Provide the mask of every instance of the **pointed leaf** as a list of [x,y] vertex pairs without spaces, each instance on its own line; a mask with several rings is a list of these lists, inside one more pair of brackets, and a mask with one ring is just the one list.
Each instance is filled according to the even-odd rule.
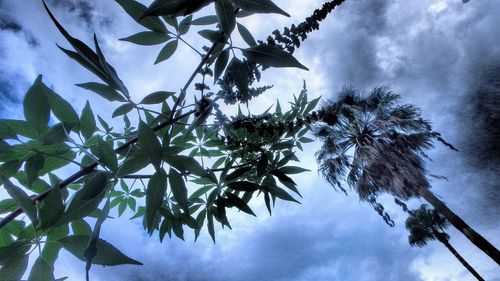
[[80,120],[79,119],[78,115],[74,109],[71,104],[44,84],[42,82],[42,87],[44,88],[46,96],[47,96],[50,108],[54,114],[61,122],[65,122],[74,125],[78,124]]
[[231,193],[227,193],[226,195],[227,197],[226,201],[226,205],[231,206],[233,206],[246,213],[251,215],[256,216],[255,214],[247,204],[247,203],[237,196]]
[[234,29],[236,24],[236,20],[234,12],[234,8],[230,1],[228,0],[217,0],[215,3],[215,8],[219,24],[220,29],[227,35],[229,36],[232,32]]
[[284,11],[275,4],[270,0],[230,0],[234,5],[242,9],[243,10],[253,13],[276,13],[281,14],[285,16],[290,17],[290,15]]
[[148,17],[140,19],[142,15],[143,15],[147,8],[146,6],[136,1],[132,0],[115,0],[134,20],[143,26],[151,30],[158,32],[166,32],[166,28],[162,21],[157,17]]
[[3,178],[4,183],[4,187],[11,198],[15,200],[18,205],[30,219],[33,225],[37,225],[38,222],[36,209],[35,204],[30,198],[23,190],[12,183],[12,182],[5,178]]
[[207,25],[216,24],[218,21],[217,16],[213,15],[208,15],[210,16],[206,16],[193,20],[191,23],[191,25]]
[[161,62],[170,58],[175,52],[178,46],[178,40],[174,40],[169,42],[162,48],[154,64],[157,64]]
[[96,123],[94,115],[90,106],[89,102],[87,101],[81,115],[81,121],[80,130],[85,139],[89,139],[92,136],[96,129]]
[[47,196],[44,200],[44,205],[40,208],[39,215],[40,220],[39,225],[40,229],[44,230],[49,228],[53,226],[63,212],[64,210],[63,200],[58,186],[54,186],[50,191]]
[[175,94],[175,92],[159,91],[150,94],[143,98],[140,104],[157,104],[161,103],[165,101],[171,96]]
[[149,181],[146,192],[146,214],[145,216],[148,227],[149,233],[153,230],[155,218],[158,211],[162,205],[167,188],[167,176],[164,170],[160,169],[155,173]]
[[114,89],[111,87],[107,85],[95,82],[88,82],[90,83],[77,84],[76,86],[83,88],[87,90],[92,91],[98,94],[104,98],[110,101],[115,101],[126,102],[126,99],[119,93]]
[[135,105],[132,103],[126,103],[120,106],[113,112],[112,117],[113,118],[123,115],[127,114],[135,108]]
[[171,168],[169,172],[168,178],[169,177],[170,188],[174,196],[180,207],[184,210],[185,214],[189,214],[188,197],[188,193],[183,179],[181,175],[175,170]]
[[[102,239],[98,239],[96,244],[97,252],[96,256],[93,258],[92,263],[93,264],[112,266],[124,264],[131,264],[142,265],[142,263],[128,257],[116,248],[106,241]],[[59,240],[59,244],[60,242],[66,250],[70,252],[82,261],[86,261],[84,256],[84,252],[91,238],[90,236],[80,235],[72,235]]]
[[294,67],[306,70],[309,69],[303,65],[299,62],[289,53],[275,46],[265,45],[259,45],[243,50],[243,55],[248,59],[255,62],[259,63],[266,67]]
[[192,15],[190,15],[186,17],[179,23],[179,30],[178,28],[179,35],[183,35],[187,33],[188,32],[191,25],[192,17]]
[[160,44],[165,42],[171,38],[170,36],[164,33],[157,32],[151,31],[147,31],[143,32],[138,33],[125,38],[121,38],[120,40],[122,41],[126,41],[139,45],[146,46],[150,46]]
[[229,54],[229,49],[226,49],[220,53],[216,60],[214,68],[214,83],[218,82],[217,81],[223,73],[228,63],[230,52]]
[[110,169],[110,170],[114,172],[117,171],[118,165],[117,157],[114,151],[112,146],[108,142],[103,140],[100,137],[98,140],[98,144],[97,148],[100,162]]
[[50,108],[49,103],[43,86],[42,79],[41,75],[37,77],[37,78],[26,94],[26,95],[23,101],[24,115],[27,122],[31,125],[38,130],[45,128],[48,124],[49,119],[50,115]]
[[138,129],[138,142],[144,154],[148,156],[156,170],[160,170],[161,161],[162,157],[162,150],[160,142],[155,134],[151,128],[147,124],[142,121],[140,121]]
[[252,182],[244,181],[241,181],[237,182],[229,183],[228,186],[230,188],[237,191],[248,192],[250,192],[258,190],[261,187],[257,184]]
[[239,23],[237,24],[238,30],[239,32],[244,41],[251,47],[256,46],[257,44],[254,38],[250,32],[246,27]]
[[54,281],[53,269],[42,257],[38,257],[33,266],[31,270],[30,274],[28,278],[28,281]]
[[29,255],[23,255],[25,256],[21,256],[13,258],[12,258],[7,262],[0,268],[0,277],[2,281],[20,280],[21,278],[24,274],[27,268],[28,264]]

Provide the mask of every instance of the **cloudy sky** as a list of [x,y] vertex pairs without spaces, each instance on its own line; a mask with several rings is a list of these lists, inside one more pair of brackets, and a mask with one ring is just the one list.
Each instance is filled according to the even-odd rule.
[[[500,33],[499,0],[473,0],[464,5],[461,0],[348,0],[322,23],[320,31],[313,34],[296,53],[297,58],[309,67],[310,71],[281,69],[264,72],[264,81],[276,87],[250,106],[258,111],[276,100],[288,100],[302,88],[302,78],[307,82],[310,96],[332,97],[346,84],[364,91],[383,84],[401,94],[403,102],[418,105],[424,115],[445,138],[459,148],[459,153],[437,146],[429,155],[434,159],[427,166],[432,173],[448,177],[448,181],[433,181],[433,190],[463,219],[495,245],[500,246],[500,127]],[[271,218],[260,201],[253,204],[257,218],[235,213],[230,214],[233,231],[219,229],[216,246],[204,231],[197,243],[188,235],[185,242],[175,239],[159,243],[157,236],[149,237],[138,222],[128,220],[130,213],[121,218],[106,221],[101,236],[130,256],[143,262],[145,266],[97,267],[92,268],[93,280],[193,280],[237,280],[303,281],[308,280],[473,280],[471,276],[441,243],[433,242],[423,248],[412,248],[408,245],[403,213],[388,197],[381,200],[397,224],[392,229],[367,205],[360,202],[355,194],[345,195],[336,192],[317,174],[314,153],[320,145],[312,143],[299,156],[302,165],[313,171],[296,178],[303,196],[300,205],[278,201]],[[39,73],[45,82],[70,101],[80,111],[88,98],[94,111],[111,120],[109,106],[104,100],[78,88],[74,84],[98,80],[58,50],[55,44],[68,45],[49,20],[39,0],[0,0],[0,118],[23,118],[21,104],[24,93]],[[117,40],[143,30],[112,1],[81,0],[50,0],[49,4],[60,21],[73,35],[90,44],[95,32],[108,59],[116,68],[136,99],[154,91],[179,89],[197,62],[197,55],[187,48],[181,48],[169,62],[152,66],[160,47],[141,47]],[[278,15],[250,17],[242,21],[257,38],[263,39],[275,29],[299,22],[324,1],[280,0],[275,2],[293,17],[287,18]],[[450,228],[451,242],[486,280],[500,280],[500,271],[497,265],[455,230]],[[84,264],[63,251],[56,265],[57,277],[70,276],[69,280],[84,280]],[[194,37],[190,41],[199,47],[206,43]],[[410,205],[417,206],[422,202],[414,200]],[[214,13],[211,7],[201,13]]]

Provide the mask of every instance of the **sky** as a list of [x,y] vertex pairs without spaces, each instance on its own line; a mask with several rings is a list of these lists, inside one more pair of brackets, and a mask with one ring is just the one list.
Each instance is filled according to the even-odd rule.
[[[433,160],[426,164],[429,171],[449,179],[432,181],[433,190],[447,205],[498,248],[500,244],[500,119],[500,16],[500,0],[473,0],[466,4],[459,0],[348,0],[321,23],[320,31],[312,33],[294,55],[311,70],[273,69],[263,73],[263,83],[275,85],[273,89],[249,105],[252,110],[258,111],[271,105],[279,98],[282,105],[301,89],[303,79],[307,84],[310,97],[332,98],[346,85],[366,92],[376,86],[387,86],[401,95],[403,103],[411,103],[421,108],[423,117],[432,122],[435,129],[461,151],[455,152],[438,145],[429,154]],[[144,266],[92,267],[92,280],[244,281],[248,280],[293,281],[320,280],[388,280],[431,281],[474,280],[448,250],[438,242],[431,242],[424,248],[410,248],[404,226],[405,214],[387,196],[380,199],[397,225],[391,228],[367,204],[360,202],[356,194],[345,195],[334,191],[318,173],[314,154],[320,144],[312,142],[299,155],[300,165],[312,171],[295,177],[303,197],[300,204],[278,201],[270,218],[262,202],[252,202],[257,218],[232,212],[228,215],[234,229],[218,229],[215,246],[204,229],[196,244],[188,234],[185,242],[175,238],[159,242],[157,235],[149,237],[138,221],[129,220],[130,214],[105,222],[100,235],[128,255],[142,262]],[[0,118],[22,119],[22,96],[38,74],[42,74],[46,83],[71,102],[79,113],[88,99],[94,112],[111,121],[110,104],[73,84],[98,80],[63,54],[55,45],[69,46],[51,23],[39,0],[0,0]],[[76,37],[90,44],[95,33],[108,60],[115,67],[136,100],[153,91],[180,89],[199,59],[189,48],[180,48],[170,61],[152,66],[161,46],[143,47],[117,40],[143,30],[113,1],[81,0],[49,0],[48,4],[63,25]],[[274,30],[300,22],[324,1],[276,0],[277,4],[290,14],[290,18],[277,15],[258,15],[240,21],[259,39],[264,39]],[[451,243],[486,280],[500,280],[500,268],[454,229],[450,228]],[[56,265],[56,277],[69,276],[69,280],[84,280],[84,263],[62,250]],[[207,43],[194,36],[188,38],[196,47]],[[213,13],[213,6],[202,10],[201,14]],[[424,202],[413,200],[409,204],[415,208]],[[64,170],[61,175],[69,174],[75,170]]]

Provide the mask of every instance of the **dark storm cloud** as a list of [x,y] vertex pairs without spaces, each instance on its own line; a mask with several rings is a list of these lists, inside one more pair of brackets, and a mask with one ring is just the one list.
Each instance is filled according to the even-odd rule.
[[[9,14],[8,8],[2,6],[0,1],[0,32],[12,32],[17,34],[21,34],[28,43],[31,46],[35,47],[39,45],[38,41],[36,39],[30,31],[26,30],[22,27],[21,23],[13,19]],[[1,43],[0,46],[1,49]]]
[[51,6],[56,7],[62,9],[71,14],[77,15],[78,19],[84,22],[89,28],[93,27],[95,23],[101,24],[106,23],[107,19],[104,19],[96,15],[95,9],[93,8],[92,1],[80,0],[49,0],[48,2]]
[[[27,89],[29,86],[27,82],[20,75],[14,74],[10,74],[0,70],[0,118],[12,118],[12,116],[8,116],[9,114],[8,109],[12,109],[13,106],[19,106],[21,101],[20,97],[21,95],[22,89]],[[1,54],[0,57],[1,60]]]
[[[343,23],[343,28],[335,27],[331,28],[336,31],[329,36],[328,41],[316,42],[321,50],[320,53],[325,55],[324,61],[326,66],[335,67],[335,71],[326,71],[335,75],[335,81],[341,81],[346,85],[352,85],[356,87],[365,87],[373,85],[374,82],[378,80],[381,70],[376,59],[376,41],[378,36],[384,32],[387,27],[387,19],[386,12],[390,1],[379,0],[374,1],[348,1],[330,16]],[[325,25],[331,24],[326,21]],[[332,61],[337,63],[332,65]]]

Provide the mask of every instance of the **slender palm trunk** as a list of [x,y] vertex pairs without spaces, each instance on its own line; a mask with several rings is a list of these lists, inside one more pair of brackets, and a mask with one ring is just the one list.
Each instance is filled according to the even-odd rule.
[[484,281],[484,280],[474,269],[455,249],[448,241],[448,239],[441,237],[438,235],[437,237],[439,241],[445,245],[448,249],[460,262],[470,273],[480,281]]
[[468,225],[457,215],[452,211],[439,199],[427,188],[420,188],[420,195],[428,202],[438,211],[445,216],[448,221],[458,230],[464,234],[470,241],[485,253],[491,257],[496,263],[500,265],[500,251],[496,248],[488,241]]

